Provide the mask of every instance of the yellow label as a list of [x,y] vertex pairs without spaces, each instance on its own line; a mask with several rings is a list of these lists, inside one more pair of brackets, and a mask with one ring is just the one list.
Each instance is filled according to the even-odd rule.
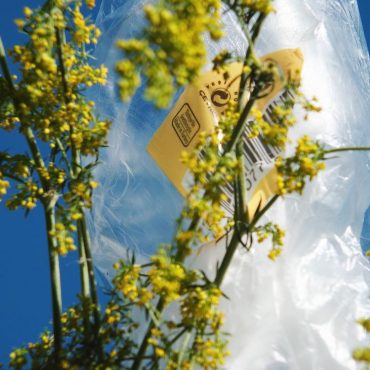
[[[211,132],[219,120],[230,101],[237,101],[239,93],[239,87],[242,68],[242,63],[231,63],[227,69],[227,73],[214,71],[210,71],[204,74],[185,90],[148,145],[147,150],[178,191],[184,196],[187,192],[184,184],[187,171],[186,166],[180,162],[181,153],[185,150],[191,152],[198,143],[200,132]],[[263,206],[276,191],[276,175],[272,165],[274,158],[279,154],[272,148],[268,148],[258,139],[247,139],[248,135],[246,133],[244,146],[246,159],[246,178],[249,202],[248,207],[248,215],[250,219],[259,206]],[[285,49],[263,56],[262,61],[271,60],[279,67],[285,79],[290,75],[295,76],[297,71],[301,70],[303,63],[303,56],[299,49]],[[271,102],[281,94],[285,82],[282,78],[270,86],[266,96],[258,100],[256,104],[259,109],[264,112]]]

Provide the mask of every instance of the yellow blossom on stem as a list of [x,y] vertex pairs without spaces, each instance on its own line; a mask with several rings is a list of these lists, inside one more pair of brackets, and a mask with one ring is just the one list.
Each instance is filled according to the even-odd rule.
[[198,74],[206,61],[206,49],[203,38],[203,33],[208,32],[213,39],[219,39],[222,35],[220,18],[221,0],[208,0],[204,1],[188,0],[181,2],[175,2],[167,0],[161,0],[155,5],[146,5],[144,10],[148,24],[145,34],[146,40],[127,40],[118,42],[118,46],[131,61],[126,60],[117,64],[116,69],[122,78],[119,83],[121,97],[125,100],[131,96],[140,83],[139,73],[135,69],[140,66],[142,72],[147,79],[146,98],[155,101],[158,107],[164,107],[169,104],[176,88],[192,81]]

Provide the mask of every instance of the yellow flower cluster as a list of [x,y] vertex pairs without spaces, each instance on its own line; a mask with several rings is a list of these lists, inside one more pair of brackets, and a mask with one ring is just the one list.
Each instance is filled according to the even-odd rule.
[[158,296],[162,297],[165,303],[169,303],[178,299],[182,293],[184,280],[185,282],[187,278],[186,271],[182,265],[172,262],[170,257],[161,249],[159,253],[151,258],[154,265],[148,272],[148,277],[152,287],[153,293]]
[[148,341],[149,344],[153,347],[155,356],[158,358],[162,358],[166,356],[166,352],[164,348],[161,345],[161,343],[164,338],[164,333],[157,327],[153,327],[150,332],[151,336]]
[[310,181],[317,175],[319,171],[325,169],[325,163],[323,162],[324,156],[324,150],[317,141],[313,141],[309,136],[306,135],[298,140],[294,156],[283,159],[282,157],[277,158],[275,165],[278,173],[277,179],[278,193],[282,195],[293,192],[297,192],[302,193],[308,177]]
[[197,76],[206,61],[206,50],[203,38],[203,33],[208,32],[213,39],[218,39],[222,36],[220,18],[221,0],[207,0],[203,1],[193,0],[178,1],[162,0],[156,5],[146,5],[145,14],[149,24],[145,33],[146,41],[138,40],[119,41],[118,46],[131,60],[118,63],[117,70],[122,78],[119,84],[122,98],[126,100],[131,95],[140,83],[139,73],[134,71],[139,65],[147,80],[146,98],[155,101],[158,107],[166,107],[170,102],[174,93],[177,88],[190,82]]
[[270,222],[262,226],[256,227],[254,231],[256,232],[258,238],[258,242],[260,243],[267,239],[270,235],[272,240],[272,246],[268,254],[268,258],[274,261],[282,254],[283,239],[285,235],[285,231],[281,229],[279,225]]
[[2,173],[0,171],[0,197],[6,194],[9,187],[10,187],[10,183],[6,180],[5,181],[2,177]]
[[81,319],[79,310],[75,307],[70,307],[66,312],[62,313],[61,318],[61,319],[63,334],[66,335],[70,332],[70,330],[75,328],[75,329],[79,327],[79,322]]
[[[190,219],[200,219],[206,224],[212,238],[218,238],[224,234],[229,225],[227,221],[223,204],[228,199],[222,190],[228,184],[233,181],[238,166],[238,162],[233,154],[229,153],[225,155],[220,154],[222,146],[225,142],[225,138],[229,135],[227,126],[231,121],[231,119],[225,119],[220,124],[215,131],[210,134],[202,133],[196,149],[191,152],[183,152],[181,160],[187,167],[193,176],[194,184],[187,196],[187,204],[181,216]],[[198,240],[204,241],[209,238],[202,229],[202,233],[198,233],[194,232],[193,237],[194,241]],[[178,235],[183,237],[183,232]]]
[[250,136],[255,137],[262,133],[263,140],[270,144],[282,149],[284,149],[288,141],[288,130],[296,124],[296,119],[293,113],[293,104],[284,104],[282,105],[278,105],[273,108],[270,113],[271,122],[265,121],[263,114],[257,107],[253,107],[251,111],[251,115],[253,119],[250,124],[252,135]]
[[27,361],[27,352],[25,349],[19,348],[21,349],[16,349],[16,350],[10,353],[10,361],[9,365],[14,368],[16,369],[20,369],[24,367],[26,365]]
[[282,252],[282,248],[280,247],[275,247],[271,248],[271,249],[268,254],[268,258],[272,260],[273,261],[274,261],[280,256]]
[[216,331],[218,327],[222,322],[220,318],[220,313],[215,308],[218,306],[221,292],[218,288],[214,287],[208,289],[197,287],[196,288],[189,290],[182,300],[181,303],[181,311],[182,321],[184,325],[195,325],[199,328],[203,327],[211,322]]
[[258,68],[260,77],[262,81],[261,93],[273,86],[274,81],[281,80],[286,85],[282,93],[280,102],[276,100],[273,105],[268,108],[268,122],[265,118],[265,112],[261,111],[257,106],[253,106],[250,113],[251,120],[248,125],[251,132],[250,137],[256,137],[260,135],[262,140],[269,144],[277,147],[283,150],[290,141],[288,136],[289,130],[298,122],[293,110],[296,106],[300,106],[305,115],[306,120],[310,112],[318,112],[322,109],[316,104],[317,100],[315,97],[310,100],[305,97],[300,90],[300,70],[296,70],[288,79],[284,79],[281,75],[277,66],[273,63],[263,63]]
[[279,225],[270,222],[266,224],[261,226],[255,227],[254,231],[257,235],[258,239],[257,239],[259,243],[261,243],[265,240],[270,236],[271,236],[272,240],[273,248],[283,246],[283,239],[285,235],[285,232],[281,229]]
[[[44,141],[50,142],[52,147],[55,147],[55,140],[70,137],[77,149],[81,150],[84,155],[95,154],[98,148],[106,144],[106,138],[109,127],[109,122],[96,120],[93,114],[94,103],[82,99],[79,90],[98,84],[106,83],[107,69],[103,66],[94,68],[84,62],[88,56],[81,45],[96,42],[100,32],[95,26],[86,22],[80,10],[81,2],[77,1],[75,7],[63,12],[67,2],[59,0],[60,8],[55,7],[50,16],[46,13],[25,11],[26,20],[18,20],[18,25],[22,28],[26,25],[29,30],[30,44],[25,46],[16,45],[11,52],[14,61],[19,63],[23,78],[16,86],[20,101],[19,108],[19,120],[23,125],[27,124],[31,126],[39,137]],[[66,29],[70,17],[73,21],[74,27],[70,30],[74,43],[62,43],[57,32],[62,32]],[[14,115],[9,113],[6,117],[0,116],[0,122],[7,127],[18,120]],[[54,52],[55,48],[60,50],[60,55]],[[34,114],[41,111],[43,114]],[[88,5],[92,5],[91,0]]]
[[362,319],[358,320],[358,322],[366,331],[366,332],[370,333],[370,319],[368,318],[364,319]]
[[0,121],[0,129],[3,129],[7,131],[10,131],[14,129],[17,123],[19,123],[19,119],[18,117],[8,114],[5,116],[7,116],[6,118],[2,118]]
[[121,291],[124,296],[131,300],[135,300],[138,296],[138,290],[137,283],[141,269],[139,265],[133,265],[127,267],[122,275],[121,273],[120,279],[115,280],[115,286]]
[[6,201],[6,206],[11,210],[15,210],[19,207],[23,207],[29,210],[33,209],[36,205],[39,198],[43,193],[43,189],[38,187],[36,183],[30,177],[28,180],[22,183],[17,185],[17,187],[20,191],[12,196],[11,198]]
[[366,347],[364,348],[358,348],[354,350],[352,354],[353,358],[357,361],[361,361],[365,362],[370,363],[370,348],[366,348]]
[[[77,45],[88,44],[92,43],[95,44],[97,43],[97,40],[100,35],[100,30],[92,24],[87,24],[83,15],[80,10],[80,6],[77,5],[73,12],[73,21],[75,26],[75,30],[72,34],[72,36]],[[94,1],[89,0],[87,4],[89,7],[93,7]]]
[[[122,60],[116,64],[116,71],[120,74],[121,78],[118,83],[119,88],[120,92],[120,96],[123,101],[128,101],[136,89],[140,86],[141,81],[140,76],[136,69],[136,64],[129,60]],[[121,40],[117,45],[122,48],[124,47]]]
[[169,358],[166,364],[166,370],[179,370],[177,369],[186,370],[190,370],[192,367],[191,361],[183,360],[180,365],[179,362],[177,358],[173,358],[175,359]]
[[259,12],[266,14],[267,14],[273,11],[274,9],[272,5],[272,1],[270,0],[242,0],[242,5],[247,7],[254,11]]
[[72,220],[76,220],[80,219],[82,215],[80,211],[79,211],[82,207],[87,208],[91,208],[92,202],[92,194],[93,190],[98,186],[98,183],[92,180],[89,180],[82,178],[69,182],[69,191],[64,193],[64,200],[70,207]]
[[13,130],[16,125],[19,121],[19,118],[18,118],[11,100],[9,92],[9,87],[8,87],[4,78],[0,77],[0,129],[4,130],[9,131]]
[[114,265],[115,269],[119,271],[113,281],[115,286],[122,294],[124,298],[139,305],[140,306],[144,306],[150,302],[153,297],[152,293],[147,287],[141,286],[140,273],[141,275],[141,266],[134,264],[133,265],[122,263],[118,263]]
[[215,370],[220,368],[224,363],[226,357],[231,354],[226,350],[226,343],[218,338],[212,339],[206,339],[202,337],[198,336],[195,339],[194,349],[195,353],[194,359],[197,364],[201,366],[202,369],[209,370]]
[[[352,356],[356,361],[362,361],[367,363],[370,364],[370,348],[368,347],[365,347],[361,348],[357,348],[353,351]],[[358,320],[358,322],[365,330],[368,334],[370,331],[370,319],[368,318],[364,318],[366,319],[362,319]]]
[[95,0],[85,0],[87,7],[91,9],[95,7]]
[[60,255],[65,256],[69,251],[73,251],[77,249],[74,243],[74,239],[71,236],[70,230],[63,224],[61,223],[56,223],[55,226],[54,230],[50,231],[49,235],[55,237],[58,243],[58,247],[57,251]]
[[46,181],[52,183],[58,188],[60,186],[64,183],[66,175],[64,170],[57,167],[53,162],[49,162],[48,166],[47,168],[43,167],[38,167],[37,169],[41,177]]
[[120,306],[111,304],[105,310],[105,321],[110,325],[117,323],[121,320],[121,315],[119,311],[119,307]]
[[30,169],[27,164],[26,164],[21,161],[17,161],[19,162],[16,162],[14,167],[13,168],[13,174],[17,175],[23,178],[25,178],[29,177],[31,173],[30,170]]

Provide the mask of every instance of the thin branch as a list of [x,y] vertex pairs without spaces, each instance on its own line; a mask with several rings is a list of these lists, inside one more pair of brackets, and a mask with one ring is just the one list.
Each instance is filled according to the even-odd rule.
[[324,150],[324,154],[330,154],[339,152],[356,151],[370,151],[370,147],[339,147],[341,148],[337,148],[326,150]]
[[[83,216],[82,220],[78,222],[80,226],[78,229],[82,234],[79,238],[83,243],[83,248],[78,249],[82,252],[84,250],[84,255],[80,255],[81,263],[81,269],[87,268],[92,302],[94,306],[94,315],[97,334],[100,326],[100,317],[99,306],[95,275],[92,261],[92,257],[89,238],[85,218],[84,211],[81,209]],[[64,100],[67,105],[69,102],[67,77],[66,79],[67,70],[64,63],[62,48],[63,43],[65,42],[60,30],[55,26],[57,45],[57,51],[60,71],[61,75],[64,94]],[[80,167],[81,163],[80,158],[80,153],[72,139],[73,133],[73,126],[71,126],[70,142],[72,155],[72,168],[69,169],[75,178],[80,171]],[[80,276],[85,276],[84,272],[82,271]],[[82,266],[86,263],[86,267]]]
[[[233,234],[232,238],[229,245],[228,245],[226,253],[217,272],[214,282],[216,286],[220,287],[223,281],[225,275],[231,262],[235,252],[239,244],[240,239],[240,235],[236,229]],[[254,227],[261,218],[271,207],[275,203],[279,196],[275,194],[270,200],[262,210],[255,215],[251,223],[248,227],[248,232],[252,231]],[[244,235],[246,234],[244,231]]]
[[96,280],[94,270],[93,259],[90,246],[90,241],[88,232],[87,228],[85,215],[83,210],[81,210],[83,215],[82,219],[78,221],[82,236],[84,256],[85,256],[88,276],[90,285],[90,293],[93,306],[93,311],[95,326],[95,331],[98,342],[99,352],[99,356],[102,360],[104,357],[104,351],[99,334],[101,324],[100,315],[100,310],[98,297]]
[[74,178],[74,175],[68,159],[67,153],[62,142],[58,137],[55,141],[57,146],[61,153],[62,157],[63,158],[68,171],[71,178]]
[[[137,370],[142,369],[140,366],[145,354],[148,345],[148,341],[151,335],[151,331],[155,326],[154,321],[151,319],[141,344],[134,362],[131,368],[131,370]],[[160,299],[156,307],[156,308],[159,313],[163,311],[165,305],[164,304],[164,300],[165,299],[161,298]]]
[[3,170],[5,169],[1,169],[1,174],[2,172],[3,177],[5,177],[20,183],[25,184],[26,184],[26,181],[25,181],[21,178],[17,176],[6,171]]
[[7,83],[13,98],[14,99],[15,94],[15,90],[11,76],[6,60],[6,55],[1,36],[0,37],[0,63],[3,74],[5,79]]
[[58,242],[53,234],[55,231],[55,208],[48,205],[50,204],[44,204],[44,211],[46,223],[49,257],[49,261],[51,280],[52,307],[53,311],[53,324],[55,361],[57,368],[59,365],[59,360],[61,355],[62,343],[62,328],[61,319],[62,309],[61,286],[59,266],[59,257],[57,252]]

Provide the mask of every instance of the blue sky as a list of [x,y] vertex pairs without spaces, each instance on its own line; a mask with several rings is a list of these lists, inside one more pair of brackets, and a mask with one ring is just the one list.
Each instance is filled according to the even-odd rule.
[[[0,362],[5,362],[8,354],[13,348],[37,339],[39,333],[48,326],[51,317],[50,308],[50,292],[46,240],[43,231],[43,216],[40,208],[31,212],[26,220],[22,211],[14,212],[9,212],[0,204],[0,248],[1,252],[0,267]],[[16,30],[13,19],[21,17],[23,6],[35,7],[42,4],[44,0],[0,0],[0,34],[6,47],[22,42],[23,38]],[[62,259],[62,269],[64,292],[64,303],[65,307],[75,302],[75,297],[78,287],[76,283],[79,277],[76,257],[72,255]],[[24,144],[16,135],[0,134],[0,150],[9,149],[20,151]],[[365,32],[370,45],[370,0],[358,0]]]

